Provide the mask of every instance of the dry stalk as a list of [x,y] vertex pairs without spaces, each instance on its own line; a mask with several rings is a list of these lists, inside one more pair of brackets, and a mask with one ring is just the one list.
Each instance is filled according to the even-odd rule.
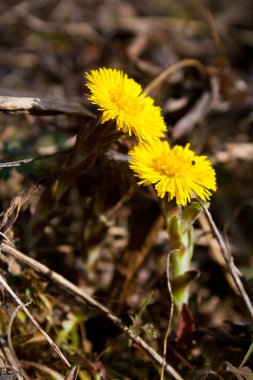
[[163,349],[163,362],[160,380],[164,380],[164,372],[166,361],[167,347],[167,343],[170,331],[172,318],[173,317],[174,307],[173,297],[170,279],[170,254],[173,252],[169,252],[167,255],[166,271],[167,283],[168,291],[170,300],[170,304],[169,317],[168,323],[166,331],[164,338]]
[[199,203],[200,203],[206,216],[212,232],[219,245],[222,254],[226,263],[228,269],[242,298],[243,299],[248,310],[248,313],[253,321],[253,306],[249,297],[244,287],[243,283],[241,279],[241,275],[239,270],[234,263],[233,257],[227,248],[225,243],[217,227],[214,222],[211,214],[205,205],[203,201],[199,199]]
[[62,375],[51,368],[49,368],[49,367],[36,362],[24,360],[22,360],[21,363],[24,366],[28,366],[33,367],[43,372],[47,375],[48,375],[55,380],[64,380],[64,378]]
[[[26,373],[20,365],[20,363],[16,355],[16,353],[13,346],[11,334],[12,326],[16,316],[18,312],[21,308],[21,306],[17,306],[12,315],[9,322],[7,332],[7,336],[9,348],[13,357],[14,361],[15,361],[22,376],[25,380],[31,380],[31,379]],[[31,305],[31,301],[30,301],[24,305],[27,307],[30,303]]]

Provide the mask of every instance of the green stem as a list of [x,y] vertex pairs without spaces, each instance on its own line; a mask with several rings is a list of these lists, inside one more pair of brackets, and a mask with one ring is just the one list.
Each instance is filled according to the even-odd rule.
[[193,202],[183,209],[177,206],[174,201],[167,202],[163,200],[162,209],[165,215],[170,242],[171,249],[170,253],[172,262],[173,286],[173,300],[175,307],[176,315],[178,316],[182,310],[184,304],[188,305],[189,295],[189,283],[196,275],[190,270],[190,266],[193,253],[193,224],[200,211],[200,207],[197,203]]
[[[175,308],[178,314],[180,313],[184,304],[188,305],[189,295],[189,284],[188,286],[189,278],[187,273],[190,269],[191,260],[193,251],[192,236],[192,229],[190,226],[185,232],[180,234],[180,248],[172,252],[172,267],[174,283],[174,289],[173,293]],[[171,237],[170,230],[169,232]]]

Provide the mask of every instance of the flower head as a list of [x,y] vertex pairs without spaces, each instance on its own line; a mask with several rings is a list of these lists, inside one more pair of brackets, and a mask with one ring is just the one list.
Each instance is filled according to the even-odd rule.
[[88,81],[87,86],[90,91],[89,100],[94,104],[98,105],[100,111],[102,111],[102,123],[111,120],[115,120],[117,129],[122,131],[130,135],[135,134],[139,141],[148,141],[163,137],[166,127],[162,116],[160,107],[155,106],[153,99],[144,94],[140,85],[121,71],[114,69],[101,68],[98,70],[93,70],[85,75]]
[[164,198],[167,193],[169,201],[175,197],[177,205],[185,205],[191,201],[191,197],[194,193],[203,200],[208,200],[211,195],[210,190],[216,191],[216,179],[215,172],[206,156],[197,156],[193,151],[189,149],[189,143],[184,147],[176,145],[171,149],[167,141],[156,140],[151,144],[143,143],[136,146],[129,152],[131,158],[130,167],[141,180],[137,184],[147,185],[154,184],[159,197]]

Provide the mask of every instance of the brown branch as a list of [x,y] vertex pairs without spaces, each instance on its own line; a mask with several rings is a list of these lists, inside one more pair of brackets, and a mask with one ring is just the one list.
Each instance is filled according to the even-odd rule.
[[[14,248],[4,243],[3,243],[1,247],[2,253],[9,255],[13,257],[24,264],[28,265],[41,274],[45,276],[56,283],[63,288],[68,292],[74,295],[84,302],[88,304],[101,312],[110,320],[122,331],[126,334],[139,346],[158,364],[161,366],[163,365],[163,358],[145,341],[140,337],[134,333],[131,329],[122,322],[122,320],[115,315],[108,309],[103,305],[89,295],[83,290],[79,288],[59,274],[49,269],[49,268],[35,260],[25,255]],[[166,363],[165,366],[165,372],[170,375],[177,380],[183,380],[179,373],[171,366]]]
[[19,112],[27,112],[34,115],[40,115],[44,116],[46,115],[61,114],[65,114],[77,116],[86,117],[94,119],[95,115],[87,109],[81,105],[77,103],[73,103],[56,101],[52,101],[44,99],[29,97],[18,97],[4,96],[0,96],[0,111]]

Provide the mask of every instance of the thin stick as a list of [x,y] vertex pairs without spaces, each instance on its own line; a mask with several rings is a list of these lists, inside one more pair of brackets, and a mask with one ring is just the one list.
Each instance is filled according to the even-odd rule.
[[32,157],[15,161],[5,162],[0,162],[0,169],[5,168],[10,168],[28,164],[32,163],[36,161],[47,159],[55,158],[55,157],[60,155],[69,153],[70,151],[70,149],[66,149],[50,154]]
[[172,290],[170,280],[169,270],[170,266],[170,256],[171,252],[170,251],[167,255],[166,275],[167,277],[167,285],[170,298],[170,302],[169,319],[165,335],[164,339],[163,348],[163,362],[161,374],[160,380],[164,380],[164,372],[166,361],[167,347],[167,343],[171,325],[172,318],[174,310],[174,306]]
[[[5,338],[2,334],[2,331],[0,327],[0,358],[2,363],[1,364],[3,363],[0,368],[2,368],[6,369],[7,367],[11,368],[14,376],[15,373],[15,379],[20,380],[24,380],[24,379],[20,372],[16,362],[15,361],[10,349],[7,343]],[[1,374],[0,377],[1,379]]]
[[[33,259],[23,254],[14,248],[4,243],[3,243],[1,247],[2,253],[9,255],[16,258],[19,261],[26,264],[56,283],[70,293],[76,296],[83,301],[93,307],[97,309],[104,314],[110,320],[121,330],[126,334],[138,345],[158,364],[162,367],[164,359],[144,340],[133,332],[129,327],[124,324],[121,319],[116,316],[108,309],[103,305],[89,295],[84,291],[76,286],[72,283],[59,274],[49,269],[49,268]],[[184,380],[180,375],[173,367],[166,363],[165,368],[165,372],[170,375],[176,380]]]
[[24,312],[30,319],[31,321],[34,325],[41,333],[52,347],[58,355],[65,363],[70,368],[70,364],[60,350],[45,331],[42,329],[38,323],[31,314],[24,304],[11,288],[1,275],[0,276],[0,282],[3,286],[9,293]]
[[206,216],[213,234],[217,241],[219,245],[220,249],[225,261],[229,271],[245,303],[252,320],[253,320],[253,306],[247,293],[240,277],[240,273],[237,267],[235,266],[233,256],[230,254],[220,233],[214,222],[211,214],[205,205],[203,201],[199,199],[199,203],[200,203]]
[[150,96],[152,96],[153,92],[158,89],[159,86],[171,75],[180,69],[191,66],[196,68],[200,73],[203,77],[205,77],[207,73],[206,69],[202,63],[198,60],[194,59],[187,59],[180,61],[164,70],[144,89],[144,93]]
[[31,366],[43,372],[56,380],[64,380],[64,378],[61,374],[50,368],[46,366],[36,362],[24,360],[22,360],[21,363],[22,365],[27,366]]

